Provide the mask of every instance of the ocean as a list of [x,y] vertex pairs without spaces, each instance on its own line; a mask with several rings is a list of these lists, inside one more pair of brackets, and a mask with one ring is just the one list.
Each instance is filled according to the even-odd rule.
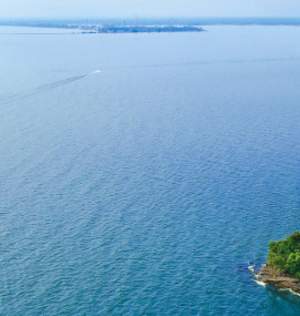
[[259,266],[265,262],[269,241],[280,239],[300,228],[300,138],[300,28],[293,26],[205,26],[206,32],[195,33],[127,34],[75,34],[71,30],[6,27],[0,28],[0,258],[0,315],[103,315],[300,316],[300,298],[265,288],[255,283],[248,269],[249,261]]

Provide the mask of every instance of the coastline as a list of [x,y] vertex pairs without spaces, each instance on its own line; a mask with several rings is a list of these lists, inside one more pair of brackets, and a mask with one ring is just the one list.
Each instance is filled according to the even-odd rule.
[[295,295],[300,296],[300,280],[296,278],[291,277],[288,275],[279,272],[279,271],[268,265],[263,265],[260,270],[256,273],[254,274],[256,283],[260,285],[265,287],[267,286],[271,286],[276,289],[280,291],[288,291]]

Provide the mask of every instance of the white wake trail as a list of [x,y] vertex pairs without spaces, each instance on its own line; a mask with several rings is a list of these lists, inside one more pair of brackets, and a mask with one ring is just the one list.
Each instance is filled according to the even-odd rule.
[[62,79],[56,81],[41,85],[23,92],[10,95],[10,96],[5,97],[0,100],[0,104],[5,105],[9,105],[9,104],[17,102],[21,100],[26,99],[39,94],[43,93],[47,91],[52,90],[68,85],[86,78],[92,75],[96,75],[101,73],[102,71],[98,69],[91,72],[75,76],[73,76]]

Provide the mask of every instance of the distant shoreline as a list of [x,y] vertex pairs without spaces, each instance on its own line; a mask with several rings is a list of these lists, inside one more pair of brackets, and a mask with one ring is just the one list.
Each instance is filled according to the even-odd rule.
[[222,18],[139,18],[135,19],[131,18],[72,18],[61,19],[41,18],[5,18],[0,19],[0,26],[10,26],[33,27],[47,28],[70,29],[93,33],[144,33],[177,32],[199,32],[204,31],[203,27],[208,26],[300,26],[300,18],[257,18],[253,17],[235,18]]
[[91,34],[104,33],[160,33],[164,33],[185,32],[201,32],[206,31],[201,27],[197,26],[181,25],[142,25],[110,25],[84,26],[84,25],[79,27],[80,32],[86,34],[93,33]]
[[124,33],[172,33],[195,32],[203,32],[206,30],[200,26],[196,25],[159,25],[161,24],[153,25],[144,24],[139,25],[115,24],[58,24],[57,25],[53,24],[40,23],[42,24],[34,23],[16,23],[6,24],[0,22],[0,26],[7,27],[23,27],[55,29],[67,30],[75,32],[77,34],[110,34],[115,33],[119,34]]
[[[63,28],[55,27],[48,28],[49,31],[45,32],[41,32],[33,33],[35,32],[21,33],[16,34],[38,34],[36,35],[45,34],[50,35],[55,34],[59,35],[64,34],[110,34],[123,34],[146,33],[170,33],[205,32],[206,30],[201,27],[195,26],[97,26],[95,27],[84,26],[80,27],[67,27]],[[0,25],[0,27],[24,27],[44,29],[48,27],[34,26],[23,26],[19,25],[13,26],[8,26]],[[52,32],[53,29],[62,30],[58,32]]]
[[31,19],[12,18],[10,19],[0,19],[0,26],[21,27],[27,27],[51,29],[58,29],[72,31],[76,34],[123,34],[146,33],[168,33],[201,32],[206,31],[205,26],[300,26],[300,18],[186,18],[152,19],[148,18],[142,19],[120,19],[97,18],[75,19],[39,19],[35,18]]

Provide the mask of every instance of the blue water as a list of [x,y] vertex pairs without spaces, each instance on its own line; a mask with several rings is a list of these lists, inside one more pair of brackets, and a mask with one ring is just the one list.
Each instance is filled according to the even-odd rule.
[[235,27],[208,27],[209,32],[178,34],[85,35],[32,33],[27,29],[1,28],[0,95],[0,315],[7,315],[236,315],[291,316],[300,315],[300,299],[287,294],[271,291],[257,285],[247,270],[248,261],[263,264],[269,240],[281,238],[299,228],[300,194],[300,106],[300,27]]

